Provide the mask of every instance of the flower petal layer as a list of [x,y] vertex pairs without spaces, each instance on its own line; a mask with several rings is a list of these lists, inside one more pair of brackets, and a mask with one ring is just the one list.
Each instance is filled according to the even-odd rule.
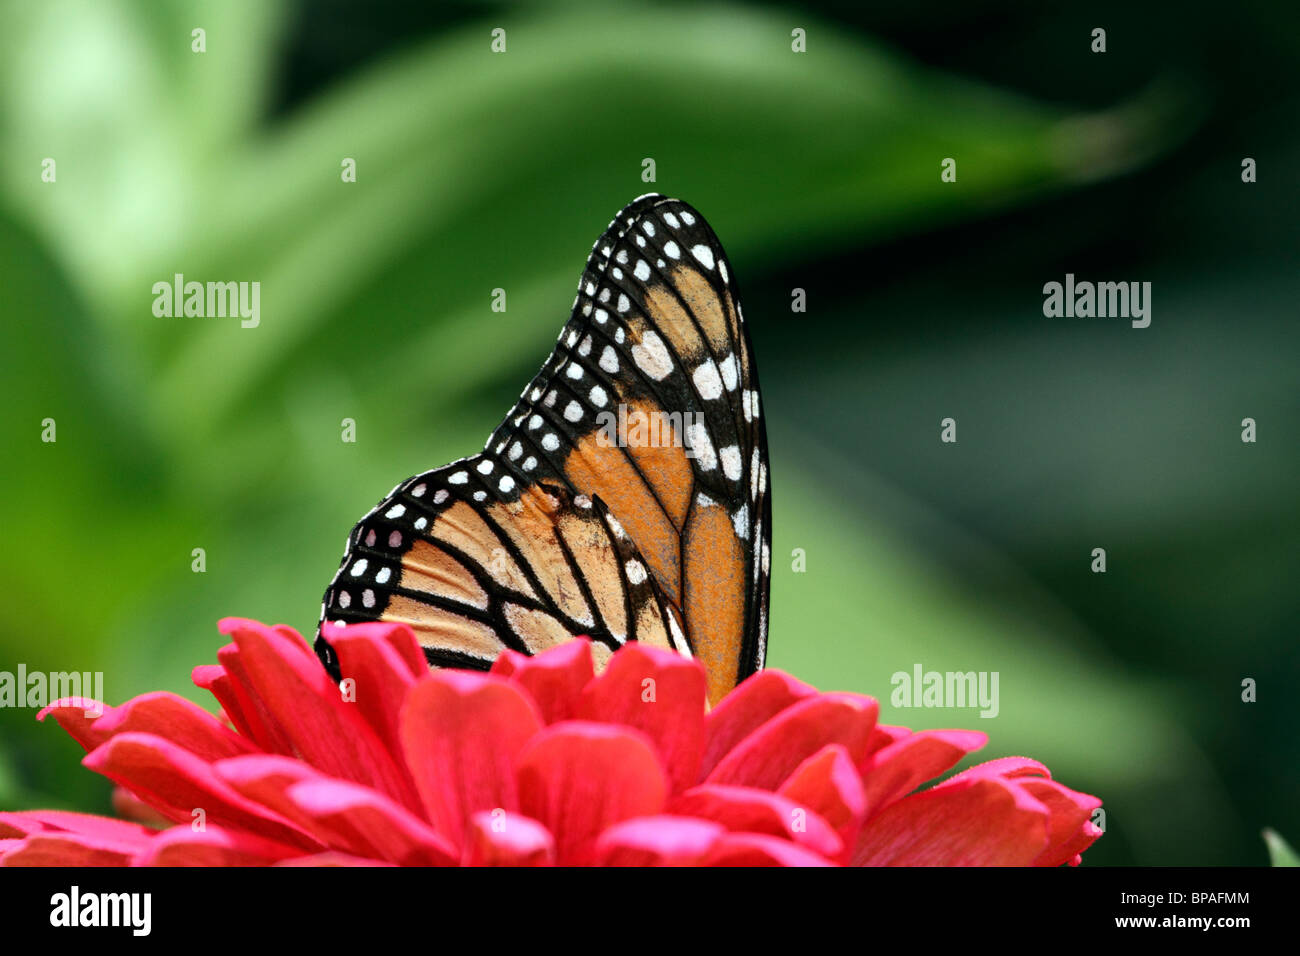
[[594,675],[590,641],[577,637],[531,657],[509,650],[504,651],[493,664],[491,673],[514,680],[525,688],[534,700],[545,723],[552,723],[576,717],[579,697]]
[[194,811],[201,810],[206,821],[236,829],[243,829],[272,840],[310,847],[313,841],[282,817],[241,795],[214,772],[213,765],[157,735],[131,732],[117,735],[84,757],[84,765],[126,787],[156,808],[171,820],[188,824],[196,818]]
[[803,762],[783,783],[778,792],[797,804],[809,807],[834,827],[845,847],[853,847],[866,815],[867,799],[862,780],[846,748],[836,743],[823,748]]
[[862,758],[870,741],[878,712],[878,704],[874,699],[854,694],[831,693],[806,698],[786,707],[743,739],[722,758],[705,780],[711,783],[749,786],[766,790],[776,790],[802,762],[828,744],[841,744],[855,763]]
[[764,833],[791,841],[829,859],[838,859],[846,853],[845,845],[832,826],[812,809],[778,794],[746,787],[736,787],[705,784],[692,789],[672,800],[668,807],[671,813],[713,821],[734,832]]
[[541,720],[531,700],[516,685],[499,676],[447,670],[431,674],[410,690],[401,713],[401,737],[406,761],[422,800],[425,814],[436,830],[460,846],[468,819],[476,812],[500,809],[511,811],[518,809],[515,769],[516,755],[542,727]]
[[578,709],[579,718],[624,724],[639,729],[653,741],[664,763],[674,790],[685,790],[697,780],[704,743],[706,684],[704,671],[696,662],[677,653],[632,642],[612,657],[601,675],[592,680],[583,692]]
[[706,743],[700,770],[701,778],[707,777],[732,748],[761,725],[798,701],[817,695],[816,689],[797,680],[789,675],[777,670],[761,671],[744,681],[713,708],[706,717]]
[[555,847],[553,838],[547,829],[535,820],[503,810],[475,813],[470,819],[465,842],[463,861],[467,866],[545,866],[555,862]]
[[630,819],[607,828],[598,839],[594,851],[595,862],[604,866],[690,866],[700,864],[728,831],[720,823],[688,817],[661,814]]
[[303,855],[302,849],[262,838],[250,833],[213,826],[198,832],[181,824],[159,835],[133,860],[137,865],[158,866],[263,866]]
[[866,792],[868,816],[884,806],[906,795],[950,768],[968,753],[985,745],[987,738],[983,733],[969,731],[933,730],[909,734],[869,755],[860,767]]
[[[244,685],[278,728],[291,753],[331,776],[374,787],[413,809],[420,806],[410,779],[390,755],[355,703],[348,703],[302,638],[252,622],[226,618],[220,625],[233,639],[244,678],[235,682]],[[230,669],[230,655],[222,662]]]
[[[408,627],[367,623],[341,628],[334,625],[325,625],[326,638],[337,656],[339,668],[350,695],[368,724],[376,731],[387,753],[401,753],[399,703],[411,687],[429,671],[414,635]],[[419,671],[413,670],[413,663],[418,663]]]
[[668,793],[668,779],[651,742],[639,730],[583,721],[567,721],[552,725],[537,735],[520,754],[518,764],[520,811],[544,824],[556,839],[558,862],[563,865],[587,861],[600,831],[627,818],[658,813]]
[[199,757],[210,760],[253,752],[255,748],[247,739],[231,731],[214,716],[188,700],[167,692],[154,692],[139,696],[119,707],[104,706],[102,716],[87,718],[83,701],[75,699],[57,701],[38,712],[37,720],[52,715],[61,726],[89,752],[118,733],[141,732],[162,736]]
[[1047,840],[1048,809],[1013,782],[994,777],[976,777],[952,786],[939,786],[891,804],[869,820],[863,828],[852,861],[857,866],[1027,866],[1044,850]]

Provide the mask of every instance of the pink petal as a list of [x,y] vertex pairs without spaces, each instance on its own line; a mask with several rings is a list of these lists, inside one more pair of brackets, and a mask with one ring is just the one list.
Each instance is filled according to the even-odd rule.
[[436,830],[460,846],[468,818],[477,811],[516,810],[515,758],[530,738],[541,729],[541,720],[531,700],[511,681],[494,675],[445,670],[431,674],[410,690],[401,712],[401,736],[406,762],[415,781],[428,819]]
[[545,866],[554,864],[555,854],[554,841],[548,830],[535,820],[502,810],[474,813],[467,828],[463,866]]
[[[1069,866],[1079,866],[1082,861],[1081,853],[1085,850],[1105,832],[1091,822],[1086,822],[1080,831],[1071,841],[1076,852],[1067,862]],[[1034,866],[1053,865],[1036,859]]]
[[7,845],[0,852],[0,866],[37,866],[76,867],[107,866],[125,866],[130,864],[135,848],[129,845],[118,844],[81,834],[49,831],[34,834],[23,839],[2,841]]
[[23,836],[45,832],[64,832],[101,839],[110,843],[132,846],[141,846],[156,835],[157,831],[140,825],[102,816],[60,810],[36,810],[32,811],[0,813],[0,837]]
[[1028,793],[1048,807],[1050,813],[1048,843],[1033,865],[1040,866],[1079,865],[1079,854],[1093,843],[1103,832],[1090,821],[1091,813],[1102,804],[1098,798],[1072,790],[1052,781],[1050,770],[1040,762],[1029,758],[1012,756],[984,762],[954,776],[935,787],[961,786],[977,779],[989,778],[1015,781]]
[[700,769],[700,778],[706,778],[734,746],[764,723],[798,701],[817,695],[817,690],[778,670],[764,670],[750,677],[728,694],[706,717],[706,742]]
[[508,650],[499,655],[490,673],[510,678],[522,685],[534,699],[545,724],[553,723],[576,716],[579,697],[584,687],[592,680],[594,673],[589,640],[579,638],[559,644],[532,657]]
[[153,692],[136,697],[119,707],[105,706],[100,717],[86,717],[83,705],[65,700],[58,701],[41,710],[36,717],[39,721],[52,714],[60,725],[89,752],[116,734],[127,732],[153,733],[163,737],[204,759],[211,760],[251,752],[255,749],[249,741],[232,732],[214,716],[188,700],[167,692]]
[[195,819],[192,810],[203,809],[206,822],[249,831],[270,839],[300,846],[313,847],[312,841],[283,818],[241,795],[215,774],[212,765],[165,739],[152,734],[124,733],[117,735],[88,754],[83,761],[84,765],[126,787],[155,807],[170,820],[189,824]]
[[401,663],[400,669],[403,674],[417,680],[425,676],[430,669],[423,650],[410,627],[404,624],[387,622],[354,623],[344,627],[326,621],[323,626],[322,632],[327,642],[337,651],[336,641],[346,638],[349,642],[364,641],[373,641],[387,646]]
[[803,699],[783,710],[747,736],[724,757],[707,777],[709,783],[749,786],[774,791],[805,760],[827,744],[843,745],[855,763],[861,759],[871,738],[878,711],[878,704],[874,699],[856,694],[829,693]]
[[834,827],[845,847],[853,847],[866,814],[867,799],[861,778],[846,749],[839,745],[829,745],[804,761],[783,783],[778,792],[798,804],[809,807]]
[[777,794],[756,789],[705,784],[697,787],[675,798],[669,805],[670,813],[713,821],[733,832],[763,833],[789,840],[829,859],[839,859],[847,848],[834,829],[816,811]]
[[657,747],[675,791],[684,790],[696,782],[704,743],[704,724],[706,704],[706,681],[704,669],[698,662],[671,651],[655,648],[636,642],[631,642],[613,655],[602,674],[587,684],[578,706],[578,717],[588,720],[622,724],[637,728],[647,735]]
[[213,826],[201,831],[194,831],[191,826],[179,825],[157,835],[135,858],[136,865],[161,866],[263,866],[285,859],[302,856],[302,847],[292,847],[245,832]]
[[[245,686],[265,710],[270,723],[285,735],[292,755],[299,757],[328,775],[378,789],[411,808],[418,808],[419,802],[409,777],[397,764],[355,703],[344,702],[341,692],[302,639],[253,622],[225,618],[219,626],[232,637],[238,649],[238,663],[243,667]],[[232,663],[222,660],[229,672]]]
[[266,752],[297,756],[293,742],[286,729],[280,725],[277,716],[255,692],[238,647],[232,642],[219,649],[217,653],[218,660],[227,678],[223,685],[231,699],[234,710],[227,706],[225,698],[219,697],[227,714],[241,733],[256,741],[259,747]]
[[1030,758],[1009,756],[980,763],[969,768],[936,785],[938,787],[964,784],[975,778],[1009,778],[1034,777],[1051,778],[1050,770],[1043,764]]
[[447,865],[454,860],[454,849],[426,823],[380,792],[324,775],[308,765],[277,755],[257,755],[224,760],[215,765],[216,773],[242,795],[257,802],[297,825],[322,845],[354,855],[416,865]]
[[[221,706],[222,711],[241,735],[254,743],[258,747],[269,752],[284,752],[285,746],[264,722],[265,715],[256,710],[246,692],[237,691],[233,679],[222,664],[196,666],[192,672],[192,681],[196,686],[213,694]],[[224,654],[237,656],[237,649],[231,644],[218,651],[218,659]]]
[[156,830],[170,826],[171,822],[154,808],[138,798],[127,789],[119,785],[114,785],[111,797],[112,810],[119,818],[141,824]]
[[878,723],[873,731],[872,737],[867,749],[868,756],[887,746],[914,733],[908,728],[900,726],[888,725]]
[[294,785],[307,781],[336,779],[324,775],[306,763],[280,755],[252,755],[220,761],[213,766],[214,773],[241,795],[285,819],[308,835],[313,842],[322,846],[330,846],[333,831],[319,825],[314,816],[291,799],[288,792]]
[[521,753],[518,760],[519,802],[523,813],[545,824],[556,840],[558,863],[565,865],[586,861],[601,830],[625,819],[660,812],[669,789],[666,774],[650,740],[632,728],[570,720],[549,726],[536,736]]
[[958,762],[968,753],[984,746],[987,741],[986,735],[974,731],[937,730],[914,733],[882,748],[869,756],[860,767],[868,802],[867,816],[873,814],[888,804],[908,794],[927,781],[938,776]]
[[289,788],[287,795],[296,806],[314,820],[318,827],[327,831],[329,845],[350,850],[357,855],[390,861],[405,866],[453,866],[459,858],[450,844],[426,824],[400,806],[373,790],[343,781],[318,780],[298,783]]
[[862,866],[1022,866],[1031,864],[1046,846],[1048,812],[1045,807],[1014,783],[994,777],[978,777],[953,786],[941,785],[892,803],[868,821],[862,830],[852,863]]
[[834,866],[833,861],[828,860],[807,849],[779,838],[764,834],[742,833],[729,833],[721,838],[705,860],[703,865],[727,867],[819,867]]
[[363,858],[330,851],[316,855],[297,857],[279,862],[273,865],[280,867],[383,867],[395,865],[384,861]]
[[710,821],[671,815],[655,815],[627,820],[606,829],[597,840],[594,852],[594,860],[601,866],[690,866],[699,864],[727,832],[720,824]]
[[[327,625],[328,640],[336,655],[344,681],[352,681],[352,697],[367,722],[376,732],[388,753],[401,753],[400,718],[401,705],[409,689],[429,672],[413,633],[404,625],[395,627],[387,624],[356,624],[343,628]],[[413,672],[410,659],[413,653],[421,655],[419,674]],[[404,651],[401,644],[409,644]]]
[[1090,820],[1092,812],[1102,805],[1098,798],[1077,792],[1054,781],[1037,779],[1018,780],[1019,785],[1050,810],[1047,846],[1032,865],[1052,867],[1065,865],[1094,842],[1101,832]]

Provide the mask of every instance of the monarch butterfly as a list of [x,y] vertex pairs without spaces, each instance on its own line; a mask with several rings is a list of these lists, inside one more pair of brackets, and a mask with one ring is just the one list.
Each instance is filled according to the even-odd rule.
[[[620,211],[594,245],[557,346],[480,453],[403,481],[353,528],[342,563],[323,599],[321,620],[342,623],[383,620],[412,626],[431,665],[486,669],[505,647],[531,654],[580,634],[591,638],[598,667],[626,640],[644,641],[697,657],[706,668],[709,699],[715,703],[733,686],[763,666],[766,647],[771,525],[767,446],[756,367],[735,287],[721,244],[701,215],[682,201],[647,193]],[[337,678],[337,660],[319,632],[315,651]]]

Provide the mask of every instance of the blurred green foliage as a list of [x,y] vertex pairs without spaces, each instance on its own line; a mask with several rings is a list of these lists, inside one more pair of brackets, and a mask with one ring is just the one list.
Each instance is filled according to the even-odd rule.
[[[109,702],[161,687],[195,697],[188,671],[215,658],[215,619],[230,614],[287,622],[309,634],[351,524],[400,478],[475,450],[551,346],[591,241],[621,204],[651,188],[692,201],[711,219],[739,276],[765,386],[775,497],[771,663],[817,685],[874,693],[893,724],[976,727],[992,737],[982,757],[1025,752],[1106,801],[1108,830],[1089,862],[1260,863],[1259,823],[1297,830],[1295,660],[1296,406],[1294,129],[1281,141],[1275,122],[1291,90],[1252,97],[1212,58],[1148,63],[1164,41],[1159,16],[1110,10],[1112,54],[1089,58],[1091,16],[1015,3],[922,5],[911,15],[825,5],[817,15],[769,6],[460,3],[439,14],[394,2],[351,13],[332,3],[154,0],[0,3],[0,256],[4,466],[0,669],[104,670]],[[78,747],[25,710],[0,711],[0,804],[106,810],[108,784],[77,767]],[[1092,269],[1101,278],[1155,280],[1153,328],[1041,317],[1041,284]],[[890,674],[924,668],[1001,672],[1000,716],[889,707]],[[151,286],[174,275],[262,282],[262,322],[154,317]],[[1269,33],[1255,72],[1295,65],[1294,49],[1246,5],[1218,35],[1236,67],[1234,38]],[[1240,183],[1239,157],[1259,154],[1261,183]],[[1260,443],[1242,446],[1237,422],[1248,414],[1260,421]],[[958,445],[939,445],[939,419],[959,419]],[[1260,703],[1240,704],[1240,679],[1260,680]],[[1087,571],[1094,546],[1108,547],[1108,575]],[[809,313],[790,315],[793,286],[808,289]],[[808,30],[808,54],[790,53],[792,26]],[[940,182],[939,161],[958,158],[958,183]],[[489,52],[493,26],[507,28],[508,53]],[[490,312],[492,288],[508,289],[509,312]],[[58,443],[39,442],[42,419],[58,421]],[[342,158],[357,159],[357,183],[340,182]],[[341,419],[356,419],[358,442],[339,441]],[[943,16],[967,38],[935,40]],[[206,29],[207,53],[191,53],[192,28]],[[644,156],[658,165],[653,188],[639,179]],[[57,159],[57,183],[41,182],[43,158]],[[207,573],[190,572],[194,547],[206,549]],[[807,572],[792,571],[791,549],[806,551]]]
[[1291,867],[1300,866],[1300,857],[1282,837],[1270,828],[1263,831],[1263,836],[1268,848],[1272,865],[1277,866]]

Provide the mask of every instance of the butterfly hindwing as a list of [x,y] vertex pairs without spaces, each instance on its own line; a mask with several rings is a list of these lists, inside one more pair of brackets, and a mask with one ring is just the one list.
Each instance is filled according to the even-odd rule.
[[571,314],[552,353],[480,455],[405,481],[354,529],[342,566],[325,598],[324,620],[403,620],[415,626],[432,664],[483,666],[505,647],[531,653],[569,636],[586,633],[610,649],[627,639],[649,640],[699,656],[708,671],[711,701],[763,665],[766,637],[771,525],[766,443],[753,355],[725,255],[716,237],[697,211],[678,201],[651,194],[622,210],[592,249]]

